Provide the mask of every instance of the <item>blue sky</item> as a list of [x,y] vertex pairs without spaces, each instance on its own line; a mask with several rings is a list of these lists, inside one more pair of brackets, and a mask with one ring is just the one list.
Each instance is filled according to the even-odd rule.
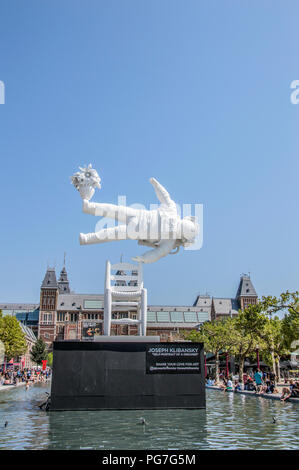
[[1,204],[0,248],[1,252],[0,302],[38,301],[40,285],[48,263],[61,270],[65,250],[71,286],[77,292],[103,292],[105,259],[117,262],[123,253],[125,260],[145,250],[132,241],[88,246],[79,246],[78,233],[93,231],[96,219],[82,213],[80,196],[71,185],[69,178],[81,164],[92,162],[102,178],[102,189],[96,193],[94,200],[116,203],[118,195],[126,195],[128,204],[139,202],[147,205],[156,202],[149,178],[155,176],[179,203],[202,203],[204,207],[204,244],[200,251],[184,251],[145,267],[145,281],[149,291],[149,303],[191,304],[198,293],[229,297],[235,294],[241,273],[250,271],[253,282],[259,294],[278,294],[284,290],[297,290],[299,277],[298,248],[298,180],[299,106],[290,103],[290,83],[299,78],[298,46],[299,33],[296,15],[297,1],[260,1],[96,0],[26,0],[2,0],[0,8],[0,79],[5,83],[6,103],[0,106]]

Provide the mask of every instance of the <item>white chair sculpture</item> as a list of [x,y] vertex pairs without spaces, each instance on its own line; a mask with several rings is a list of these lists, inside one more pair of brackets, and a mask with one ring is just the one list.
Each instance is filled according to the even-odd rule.
[[[140,262],[138,265],[127,263],[119,263],[112,265],[107,260],[106,265],[106,275],[104,297],[104,335],[110,336],[111,332],[111,323],[115,324],[138,325],[138,336],[146,336],[147,312],[147,289],[144,289],[142,275],[142,266]],[[126,307],[126,311],[129,311],[131,306],[137,309],[137,319],[130,318],[112,319],[112,312],[119,310],[119,307]],[[127,270],[131,274],[124,274]],[[112,274],[112,271],[116,271],[116,274]]]

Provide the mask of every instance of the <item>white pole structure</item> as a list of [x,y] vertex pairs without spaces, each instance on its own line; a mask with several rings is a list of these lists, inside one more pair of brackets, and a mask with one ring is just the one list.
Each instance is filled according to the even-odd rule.
[[141,334],[142,336],[146,336],[147,318],[147,289],[143,288],[142,287],[141,294]]
[[110,289],[111,284],[110,283],[111,281],[110,276],[111,266],[110,261],[107,260],[106,263],[106,274],[105,285],[105,289]]
[[138,335],[141,336],[142,336],[142,329],[141,312],[141,302],[138,303],[137,312],[137,318],[139,318],[138,329]]
[[111,326],[111,314],[112,300],[112,296],[111,289],[106,289],[105,295],[104,314],[104,335],[109,336],[110,336]]
[[104,335],[109,336],[110,336],[111,322],[112,300],[111,290],[110,279],[110,274],[111,266],[109,261],[107,261],[106,264],[106,277],[105,282],[104,303]]

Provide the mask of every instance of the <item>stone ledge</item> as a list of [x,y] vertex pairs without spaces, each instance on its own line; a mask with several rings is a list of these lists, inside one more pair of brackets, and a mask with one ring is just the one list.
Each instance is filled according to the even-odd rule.
[[22,382],[16,385],[1,385],[0,388],[0,392],[3,391],[8,391],[12,389],[18,388],[18,387],[26,385],[26,383],[24,382]]
[[[280,395],[276,394],[258,394],[253,391],[238,391],[234,392],[233,390],[227,390],[228,393],[234,393],[251,396],[258,397],[275,400],[280,400]],[[223,391],[223,389],[219,387],[206,385],[206,388],[214,390]],[[288,398],[287,402],[298,403],[299,403],[299,398],[293,398]]]

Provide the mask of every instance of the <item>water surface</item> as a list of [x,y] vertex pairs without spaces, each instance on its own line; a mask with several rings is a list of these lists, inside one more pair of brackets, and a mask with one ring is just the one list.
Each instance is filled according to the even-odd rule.
[[[0,392],[0,449],[171,449],[299,449],[299,405],[290,403],[283,403],[272,400],[210,390],[207,390],[207,410],[199,410],[91,411],[43,412],[37,406],[45,400],[49,385],[37,384],[26,391],[24,387]],[[139,417],[144,417],[147,423],[145,427],[139,424]],[[276,423],[272,423],[275,415]],[[6,420],[8,425],[4,427]]]

